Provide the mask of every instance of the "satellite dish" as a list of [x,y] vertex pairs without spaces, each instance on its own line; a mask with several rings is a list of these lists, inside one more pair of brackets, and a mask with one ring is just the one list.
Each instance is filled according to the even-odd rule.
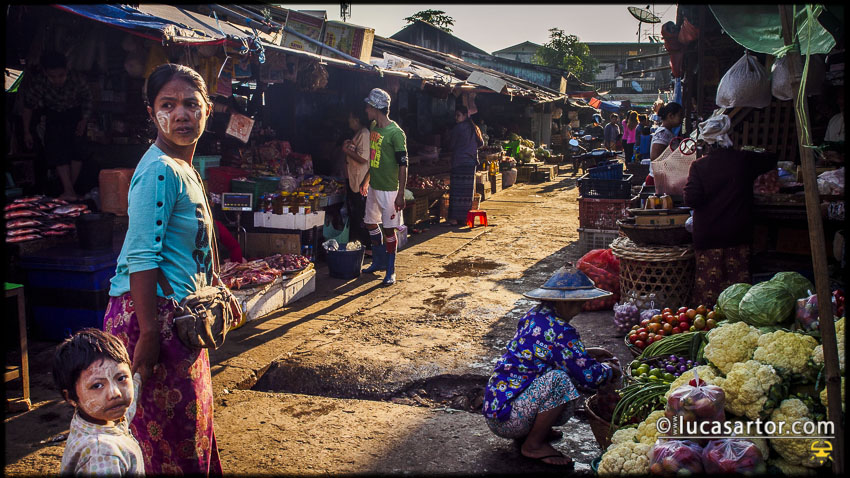
[[630,6],[628,9],[632,16],[642,23],[660,23],[661,19],[654,14],[649,10],[637,7]]
[[642,92],[642,88],[638,82],[633,80],[631,83],[632,88],[636,91],[638,92]]

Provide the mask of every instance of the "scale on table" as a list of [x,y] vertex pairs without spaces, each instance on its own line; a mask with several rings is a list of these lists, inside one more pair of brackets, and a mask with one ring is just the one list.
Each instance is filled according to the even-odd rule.
[[247,239],[247,231],[241,227],[241,212],[251,212],[253,203],[253,193],[238,193],[226,192],[221,194],[221,205],[222,211],[228,211],[237,212],[237,237],[243,251],[245,250]]

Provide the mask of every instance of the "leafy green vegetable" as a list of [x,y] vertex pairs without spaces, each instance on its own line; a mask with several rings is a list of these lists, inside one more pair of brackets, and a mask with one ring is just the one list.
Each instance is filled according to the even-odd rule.
[[770,282],[775,282],[783,285],[787,291],[791,294],[794,299],[807,298],[809,295],[810,290],[813,294],[815,289],[813,284],[808,279],[796,272],[779,272],[773,276]]
[[746,283],[736,283],[725,289],[718,297],[715,311],[719,311],[722,316],[730,322],[737,322],[741,320],[739,312],[739,306],[742,299],[752,286]]
[[784,322],[791,317],[795,302],[794,297],[788,292],[783,284],[777,282],[770,281],[757,284],[748,290],[739,304],[740,317],[743,322],[756,327],[768,326]]

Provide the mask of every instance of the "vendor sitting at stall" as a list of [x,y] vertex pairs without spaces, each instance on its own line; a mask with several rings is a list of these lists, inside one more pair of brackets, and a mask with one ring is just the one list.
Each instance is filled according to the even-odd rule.
[[709,148],[708,153],[692,163],[684,193],[685,206],[693,208],[693,241],[696,260],[695,283],[693,291],[693,303],[714,306],[720,292],[733,283],[750,283],[749,262],[752,220],[753,184],[758,176],[776,167],[776,159],[773,155],[732,149],[732,142],[728,135],[732,123],[727,115],[717,115],[699,124],[699,139],[704,141]]
[[559,269],[543,286],[523,295],[542,302],[529,310],[519,322],[515,336],[508,344],[506,353],[499,359],[485,389],[483,412],[490,430],[500,437],[522,440],[521,455],[541,461],[547,464],[572,467],[573,461],[556,450],[549,442],[562,436],[551,427],[564,425],[573,414],[579,395],[577,387],[593,389],[616,386],[621,375],[617,359],[603,349],[585,349],[577,330],[568,323],[580,312],[585,301],[610,296],[610,292],[595,288],[593,282],[583,273],[570,266]]

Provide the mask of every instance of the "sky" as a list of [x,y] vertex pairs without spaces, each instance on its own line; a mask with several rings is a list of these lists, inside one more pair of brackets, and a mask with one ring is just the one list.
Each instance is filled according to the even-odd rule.
[[[351,8],[351,15],[346,22],[362,26],[374,28],[377,35],[388,37],[402,29],[407,24],[403,19],[419,11],[429,9],[441,10],[454,19],[453,34],[475,46],[490,53],[526,41],[543,45],[548,40],[550,28],[556,27],[576,36],[583,42],[637,42],[639,22],[626,10],[629,5],[646,8],[646,3],[616,4],[426,4],[355,4]],[[285,8],[300,10],[327,10],[328,19],[340,21],[340,4],[278,4]],[[662,19],[661,23],[655,25],[655,34],[660,37],[660,25],[667,21],[675,21],[676,4],[650,4],[655,13]],[[642,24],[642,33],[651,32],[653,25]],[[649,41],[643,35],[640,41]]]

